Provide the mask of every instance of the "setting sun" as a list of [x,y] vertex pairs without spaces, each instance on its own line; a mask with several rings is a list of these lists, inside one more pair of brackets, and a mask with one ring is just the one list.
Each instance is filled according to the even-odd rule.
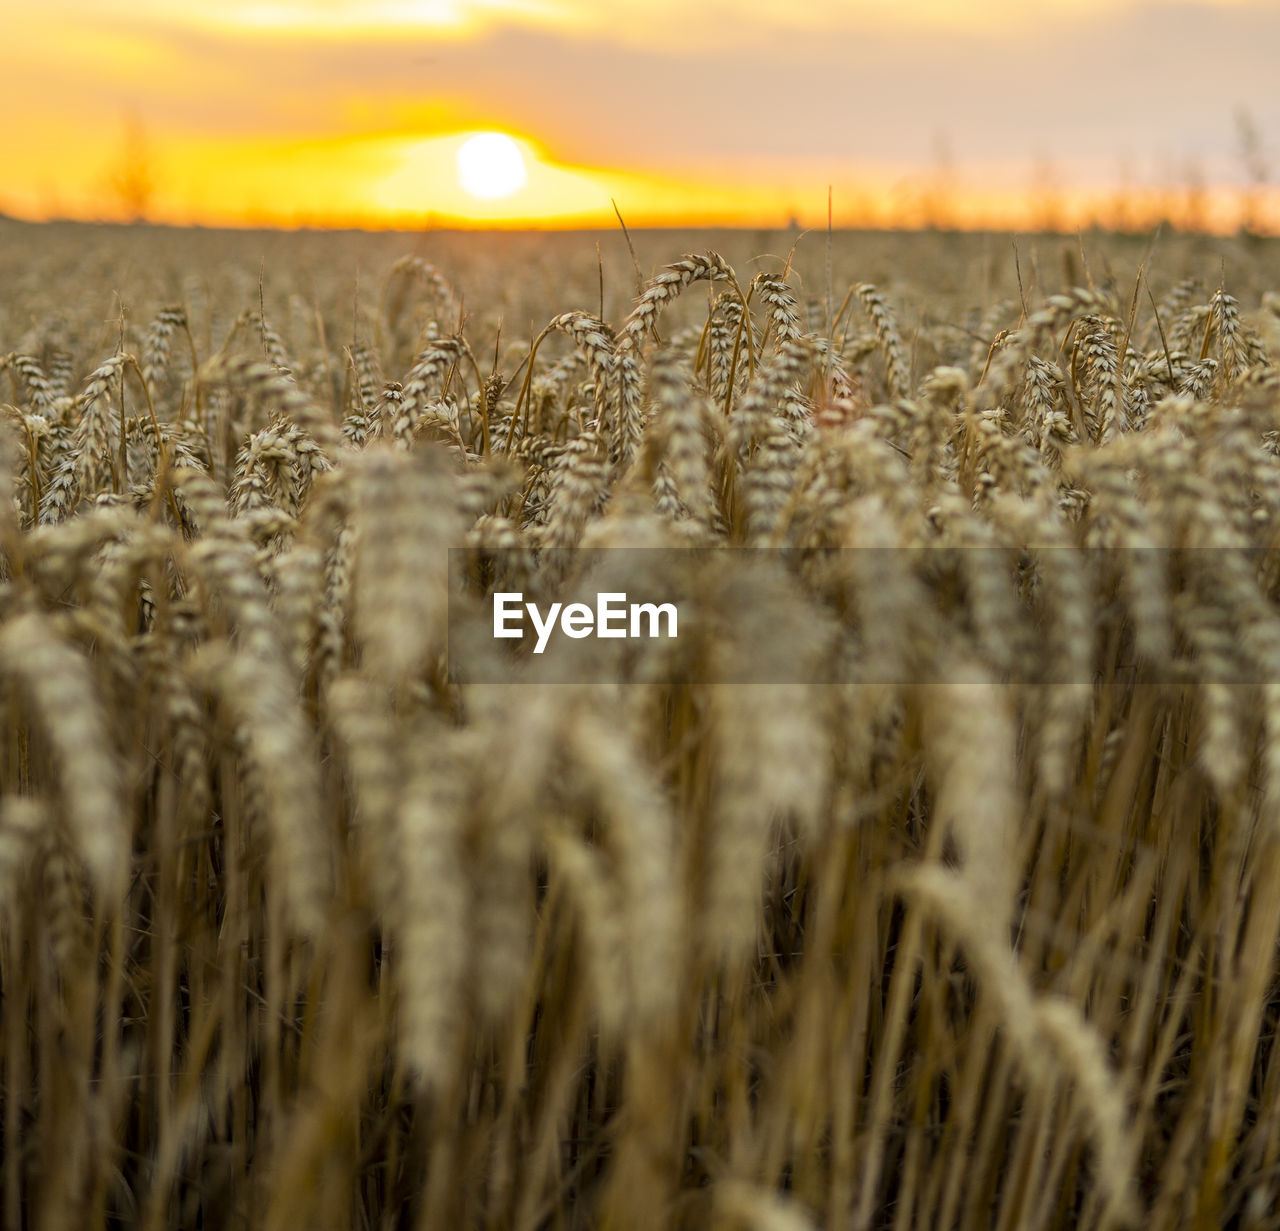
[[482,200],[491,200],[509,197],[525,185],[527,176],[524,160],[519,147],[513,139],[501,133],[489,132],[470,137],[458,150],[456,160],[459,184],[469,195]]

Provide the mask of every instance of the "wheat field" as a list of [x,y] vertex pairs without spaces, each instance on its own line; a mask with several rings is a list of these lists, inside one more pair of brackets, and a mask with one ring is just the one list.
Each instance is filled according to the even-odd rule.
[[[0,1071],[0,1220],[17,1228],[748,1229],[1280,1228],[1280,557],[1280,240],[1001,237],[649,233],[551,236],[263,235],[0,223],[0,235]],[[562,596],[589,584],[588,562],[617,557],[713,614],[675,642],[595,646],[573,663],[500,653],[486,630],[494,591]]]

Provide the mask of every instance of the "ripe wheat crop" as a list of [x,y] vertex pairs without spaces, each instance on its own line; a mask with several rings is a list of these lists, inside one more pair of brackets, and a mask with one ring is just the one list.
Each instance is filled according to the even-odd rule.
[[[814,295],[798,258],[667,252],[634,296],[627,259],[598,290],[594,264],[563,274],[573,240],[490,238],[405,257],[406,237],[365,238],[358,281],[342,240],[10,229],[0,322],[0,1220],[5,1228],[548,1228],[1266,1228],[1280,1225],[1280,402],[1277,250],[1259,240],[1244,271],[1186,241],[1065,251],[1061,290],[1037,262],[1029,284],[960,238],[840,242],[848,295]],[[623,557],[630,582],[724,614],[669,641],[604,642],[542,659],[507,655],[488,633],[490,596],[515,590],[541,602],[582,596]],[[130,289],[76,294],[80,270],[128,267]]]

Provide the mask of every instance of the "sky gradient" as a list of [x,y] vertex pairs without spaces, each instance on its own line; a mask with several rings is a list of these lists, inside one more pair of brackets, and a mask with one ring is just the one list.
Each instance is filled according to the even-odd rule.
[[[1140,3],[1051,0],[1030,13],[1023,5],[920,0],[914,3],[651,0],[646,6],[562,0],[203,0],[100,3],[95,0],[1,0],[0,107],[26,120],[7,129],[0,209],[23,216],[122,217],[138,212],[168,222],[407,225],[609,225],[614,199],[630,224],[825,225],[829,185],[836,224],[1084,225],[1095,216],[1142,226],[1162,214],[1232,230],[1244,219],[1277,229],[1280,101],[1271,66],[1280,40],[1280,5],[1239,0]],[[500,131],[518,139],[529,176],[511,197],[484,201],[459,186],[454,155],[469,134]]]

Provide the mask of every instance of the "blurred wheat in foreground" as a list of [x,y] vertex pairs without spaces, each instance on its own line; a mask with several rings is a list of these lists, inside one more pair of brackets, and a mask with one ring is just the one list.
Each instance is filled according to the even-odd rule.
[[[905,319],[900,297],[862,281],[823,305],[780,260],[758,274],[704,251],[660,269],[613,324],[543,286],[538,334],[515,340],[460,292],[462,272],[400,259],[345,319],[299,282],[268,309],[256,266],[224,302],[193,278],[148,320],[42,301],[35,281],[15,279],[0,338],[0,550],[0,1078],[2,1227],[507,1228],[1280,1228],[1280,556],[1280,386],[1275,295],[1089,276],[1062,292]],[[581,684],[540,684],[537,667],[511,663],[511,683],[457,684],[448,658],[491,669],[490,592],[570,593],[579,548],[787,547],[788,567],[736,569],[727,550],[650,581],[745,612],[735,636],[632,643]],[[717,684],[661,684],[669,654],[705,658]],[[766,654],[775,684],[732,683],[747,654]]]

